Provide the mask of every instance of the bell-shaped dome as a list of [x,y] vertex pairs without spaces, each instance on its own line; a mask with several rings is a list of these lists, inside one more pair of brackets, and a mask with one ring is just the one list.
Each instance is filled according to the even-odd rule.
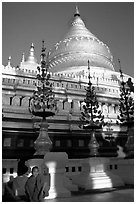
[[91,67],[92,66],[98,68],[102,67],[102,68],[115,71],[114,70],[113,63],[113,58],[107,45],[102,42],[87,29],[77,9],[76,8],[76,12],[70,28],[63,40],[60,41],[51,49],[49,57],[50,67],[52,71],[56,72],[72,70],[72,72],[77,71],[82,67],[87,66],[87,62],[89,59]]

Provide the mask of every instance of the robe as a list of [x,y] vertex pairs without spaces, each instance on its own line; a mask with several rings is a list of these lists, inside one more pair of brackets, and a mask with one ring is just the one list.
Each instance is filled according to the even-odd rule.
[[48,182],[47,181],[47,177],[43,175],[40,175],[40,174],[36,177],[33,176],[33,175],[29,177],[26,183],[25,188],[26,194],[28,198],[29,196],[29,201],[34,202],[42,201],[43,198],[48,195],[48,190],[46,188]]
[[32,174],[28,179],[25,185],[25,192],[27,197],[29,201],[33,202],[34,200],[33,196],[36,183],[36,176],[35,178]]

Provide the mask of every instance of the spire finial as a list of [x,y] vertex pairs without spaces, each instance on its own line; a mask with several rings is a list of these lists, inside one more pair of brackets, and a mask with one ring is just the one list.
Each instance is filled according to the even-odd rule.
[[8,61],[8,66],[11,66],[11,56],[9,56]]
[[25,61],[24,51],[22,55],[21,63]]
[[46,41],[42,40],[42,52],[45,52],[46,48],[45,47],[45,42]]
[[92,85],[91,81],[90,78],[91,80],[90,69],[90,61],[88,59],[88,73],[89,85]]
[[74,18],[76,16],[80,16],[79,10],[77,4],[75,10],[76,8],[76,11],[74,15]]
[[34,45],[35,44],[31,43],[31,48],[30,46],[29,54],[27,62],[32,63],[36,63],[37,61],[35,57],[35,54]]
[[121,64],[120,59],[118,59],[119,65],[120,76],[121,76],[123,82],[123,76],[124,78],[123,73],[121,68]]
[[32,42],[30,49],[30,56],[34,56],[34,44]]
[[45,56],[46,56],[45,52],[46,48],[45,47],[45,43],[44,45],[45,41],[43,40],[42,39],[42,44],[41,57],[41,62],[45,60]]

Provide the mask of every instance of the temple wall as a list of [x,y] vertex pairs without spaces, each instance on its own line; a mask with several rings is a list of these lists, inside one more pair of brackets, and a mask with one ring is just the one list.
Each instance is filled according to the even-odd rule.
[[[81,174],[83,177],[86,173],[86,175],[92,175],[92,177],[95,173],[99,175],[104,173],[105,175],[103,183],[106,179],[106,176],[110,181],[112,187],[112,181],[114,186],[115,184],[113,183],[118,182],[112,179],[117,177],[114,176],[118,176],[118,179],[121,179],[124,183],[126,185],[134,185],[134,160],[132,159],[112,158],[99,158],[93,159],[95,158],[89,158],[88,160],[84,159],[69,159],[65,167],[65,174],[73,183],[79,183],[75,185],[80,186],[84,185],[83,180],[81,184],[80,182]],[[14,159],[10,160],[6,159],[7,160],[3,160],[3,168],[2,166],[3,176],[2,180],[3,182],[3,187],[2,191],[4,195],[4,184],[10,180],[11,180],[17,176],[17,169],[18,161]],[[91,162],[91,169],[85,169],[85,163],[88,164],[85,162]],[[67,184],[66,182],[66,186],[67,188]],[[98,176],[97,179],[99,179]],[[65,181],[66,180],[62,181],[65,182]],[[19,185],[21,185],[20,182]]]
[[[95,167],[96,171],[100,171],[104,169],[110,171],[115,174],[116,174],[122,178],[124,180],[125,184],[134,184],[134,160],[132,159],[128,159],[128,160],[120,158],[105,158],[105,160],[101,159],[101,158],[97,158],[97,160],[99,159],[99,164],[103,164],[103,166]],[[4,183],[9,181],[11,178],[12,177],[16,177],[17,175],[17,170],[18,160],[16,159],[6,159],[4,160],[3,161],[3,173],[4,171],[3,177],[3,181]],[[70,177],[74,175],[79,175],[80,177],[80,173],[83,171],[83,167],[82,164],[84,161],[84,159],[70,159],[65,168],[67,177]],[[93,164],[94,158],[90,158],[92,159],[92,166]]]
[[[10,92],[10,94],[5,94],[3,93],[2,101],[3,109],[3,116],[6,118],[13,118],[17,120],[15,121],[9,120],[8,122],[4,121],[3,122],[3,127],[6,128],[6,127],[10,128],[14,126],[15,130],[17,128],[33,128],[33,123],[32,118],[34,118],[30,112],[29,109],[31,92],[26,92],[26,93],[21,90],[21,92],[18,92],[17,95],[13,95],[13,92]],[[49,120],[50,125],[49,128],[50,129],[54,128],[58,129],[75,130],[79,130],[79,128],[77,122],[79,122],[79,117],[80,113],[82,110],[82,103],[84,99],[83,95],[79,93],[79,95],[71,94],[73,95],[68,96],[67,100],[61,92],[59,96],[59,90],[56,94],[58,98],[57,99],[57,107],[58,109],[54,117]],[[102,102],[103,98],[104,97],[101,97],[99,103],[99,108],[103,113],[105,116],[105,120],[109,118],[115,124],[118,112],[118,104],[112,104],[111,101],[107,102]],[[29,123],[26,121],[21,122],[22,119],[29,119],[30,121]],[[114,130],[120,131],[119,130],[119,129],[115,125]],[[52,120],[58,122],[53,125],[52,124]],[[68,123],[64,121],[69,121],[70,125],[65,123]]]
[[[7,106],[9,107],[9,106],[13,108],[14,112],[15,110],[16,109],[12,107],[20,107],[20,112],[22,108],[28,110],[29,106],[29,103],[30,97],[26,96],[16,95],[12,96],[11,94],[3,94],[2,101],[3,108]],[[74,113],[78,113],[80,114],[81,109],[82,111],[82,104],[83,98],[82,101],[76,98],[74,99],[69,100],[71,101],[66,101],[66,99],[57,99],[57,107],[59,112],[62,112],[60,111],[67,113],[71,112]],[[110,115],[112,118],[112,115],[115,119],[115,117],[118,113],[118,106],[117,104],[105,103],[99,102],[99,107],[102,111],[105,116]]]
[[[58,109],[54,117],[49,117],[48,120],[49,127],[49,131],[52,135],[54,143],[57,139],[61,142],[61,146],[57,149],[66,147],[68,152],[67,140],[74,144],[72,151],[73,155],[78,153],[75,148],[81,148],[78,143],[81,142],[78,140],[83,140],[84,144],[83,148],[85,149],[87,144],[86,142],[90,139],[88,134],[86,138],[82,138],[85,133],[79,126],[79,116],[82,110],[82,102],[84,101],[86,93],[86,89],[88,82],[88,78],[83,76],[81,81],[78,76],[64,73],[62,74],[55,73],[51,73],[51,80],[57,102],[57,107]],[[23,135],[23,131],[25,132],[24,143],[27,139],[35,141],[35,138],[40,126],[41,119],[32,115],[30,112],[30,99],[36,87],[36,79],[35,72],[32,73],[28,71],[19,70],[14,74],[3,73],[2,95],[3,93],[2,102],[2,109],[3,117],[2,126],[4,130],[4,141],[6,137],[12,137],[11,140],[14,140],[15,132],[20,132],[16,136],[16,140]],[[100,110],[102,110],[106,120],[110,119],[112,122],[113,133],[116,138],[120,133],[123,134],[127,130],[120,130],[120,127],[116,123],[117,116],[119,107],[119,85],[117,80],[106,79],[101,76],[94,76],[92,79],[93,86],[94,85]],[[13,152],[14,152],[14,148],[18,148],[14,142],[11,146]],[[5,154],[8,147],[4,146]],[[9,134],[10,130],[14,131],[10,136]],[[78,138],[79,132],[81,133],[80,138]],[[106,126],[103,132],[107,131]],[[60,140],[65,138],[65,142]],[[79,153],[83,154],[83,150]],[[73,151],[76,151],[74,154]]]

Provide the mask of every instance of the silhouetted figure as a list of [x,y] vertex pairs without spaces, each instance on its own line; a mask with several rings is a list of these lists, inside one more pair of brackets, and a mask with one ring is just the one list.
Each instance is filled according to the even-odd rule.
[[21,159],[20,159],[18,163],[18,165],[17,172],[18,176],[22,175],[29,170],[28,169],[28,168],[25,164],[25,160]]
[[21,175],[16,177],[16,178],[13,179],[13,187],[14,195],[18,197],[20,197],[20,195],[25,196],[25,185],[28,179],[30,172],[29,173],[28,169],[27,167],[27,171]]
[[25,197],[25,184],[28,178],[29,172],[27,167],[25,168],[23,168],[19,175],[21,175],[11,179],[10,181],[5,184],[5,188],[4,201],[18,201],[23,199],[24,201]]

